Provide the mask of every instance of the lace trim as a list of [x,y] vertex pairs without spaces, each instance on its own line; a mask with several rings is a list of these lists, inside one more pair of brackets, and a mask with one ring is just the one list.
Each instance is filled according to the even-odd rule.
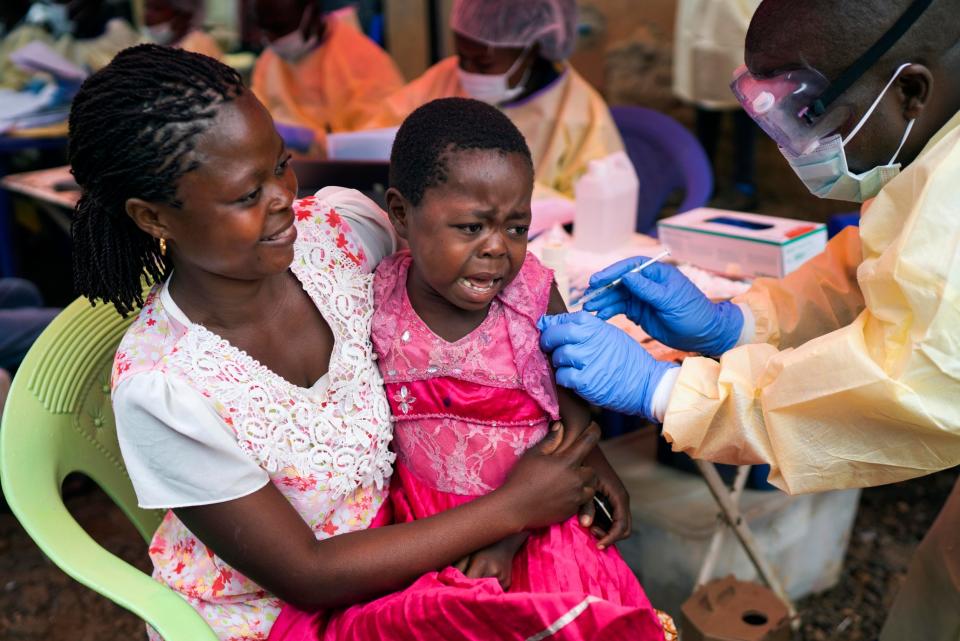
[[545,436],[547,429],[545,424],[539,427],[512,429],[476,425],[459,420],[446,418],[431,425],[405,421],[397,424],[395,431],[396,445],[403,463],[424,482],[440,491],[465,496],[477,496],[487,494],[501,485],[518,458]]
[[136,360],[186,377],[193,387],[212,400],[223,420],[233,428],[240,447],[272,475],[292,466],[298,473],[314,476],[319,486],[334,502],[355,491],[358,486],[382,489],[391,474],[395,455],[388,449],[392,438],[389,407],[369,336],[373,312],[372,275],[363,271],[364,254],[352,241],[350,227],[325,202],[295,204],[299,233],[292,270],[331,328],[335,340],[329,367],[329,383],[325,390],[313,391],[291,384],[245,352],[200,325],[192,324],[178,340],[172,340],[164,324],[154,319],[166,316],[158,299],[150,297],[151,308],[144,310],[128,337],[138,359],[116,360],[121,371],[115,378],[116,383],[132,369],[125,364]]
[[392,369],[382,372],[384,381],[388,383],[398,383],[424,381],[442,377],[448,377],[504,389],[522,389],[522,380],[517,376],[499,376],[491,374],[485,376],[464,371],[463,369],[444,366],[432,365],[426,368],[409,368],[403,372]]
[[546,418],[535,420],[499,421],[493,421],[473,418],[450,413],[415,413],[411,411],[401,416],[394,417],[394,422],[436,419],[447,419],[465,423],[481,425],[493,428],[514,427],[531,427],[541,424],[546,424],[551,421]]

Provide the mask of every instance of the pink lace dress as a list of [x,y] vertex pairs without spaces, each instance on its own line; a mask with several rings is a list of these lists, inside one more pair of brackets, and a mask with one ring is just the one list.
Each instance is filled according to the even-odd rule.
[[[398,523],[427,517],[469,501],[500,486],[517,458],[546,434],[549,421],[559,414],[549,362],[539,349],[535,321],[546,311],[553,275],[530,255],[516,280],[494,301],[484,322],[466,337],[451,343],[435,335],[416,314],[407,297],[406,280],[412,257],[402,252],[384,260],[377,269],[374,284],[373,340],[395,423],[393,446],[398,456],[389,494]],[[425,575],[407,589],[342,611],[329,618],[280,616],[271,639],[441,640],[503,640],[664,639],[660,621],[638,582],[614,548],[598,551],[595,538],[574,519],[534,533],[514,559],[511,588],[505,593],[496,579],[469,579],[452,567]]]

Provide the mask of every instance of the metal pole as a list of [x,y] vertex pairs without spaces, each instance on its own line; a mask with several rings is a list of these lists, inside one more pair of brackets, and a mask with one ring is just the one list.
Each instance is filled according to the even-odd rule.
[[724,517],[737,537],[761,578],[766,584],[784,603],[795,627],[799,621],[794,605],[773,570],[762,555],[752,534],[742,517],[736,504],[732,500],[727,488],[713,464],[705,461],[695,460],[697,465],[711,492],[720,507]]
[[[717,559],[723,543],[727,520],[721,511],[718,515],[718,524],[713,534],[696,582],[695,590],[708,582],[713,575]],[[738,466],[731,494],[731,499],[734,504],[739,504],[739,500],[748,478],[751,466],[747,465]]]

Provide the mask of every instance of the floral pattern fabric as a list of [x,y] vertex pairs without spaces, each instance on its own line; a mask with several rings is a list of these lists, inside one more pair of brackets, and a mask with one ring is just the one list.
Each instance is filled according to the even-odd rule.
[[[296,387],[206,328],[195,324],[184,325],[165,312],[157,285],[147,298],[143,309],[121,343],[114,362],[113,388],[138,373],[156,371],[184,381],[209,400],[246,455],[259,464],[320,539],[368,527],[384,503],[393,462],[389,408],[375,360],[370,335],[373,307],[371,266],[347,222],[326,201],[311,196],[294,203],[298,233],[292,270],[327,322],[335,338],[328,373],[328,384],[320,390]],[[171,510],[154,535],[149,548],[155,578],[181,593],[200,613],[224,641],[265,640],[281,608],[281,602],[221,560],[183,525]]]

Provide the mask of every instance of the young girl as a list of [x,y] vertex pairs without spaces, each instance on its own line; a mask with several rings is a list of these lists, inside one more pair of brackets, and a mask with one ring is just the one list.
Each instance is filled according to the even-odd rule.
[[[122,314],[137,313],[117,352],[112,383],[117,432],[126,467],[142,507],[169,510],[148,546],[156,580],[177,591],[201,614],[222,641],[264,641],[285,600],[310,611],[348,606],[404,587],[428,571],[449,566],[468,553],[523,531],[568,519],[593,494],[580,463],[596,442],[592,429],[569,448],[549,456],[538,447],[527,452],[501,488],[471,503],[418,522],[372,528],[389,522],[387,491],[393,459],[389,410],[370,339],[373,267],[394,248],[392,229],[379,208],[357,192],[332,187],[296,202],[297,181],[269,114],[233,70],[208,57],[147,44],[124,51],[86,81],[73,102],[70,119],[70,160],[82,193],[73,226],[76,285],[89,300],[111,302]],[[144,298],[143,278],[155,283]]]
[[[550,421],[561,415],[572,438],[590,423],[586,405],[556,391],[548,361],[539,348],[536,321],[547,312],[565,311],[550,272],[526,251],[533,177],[531,155],[520,132],[499,110],[476,101],[452,98],[433,101],[417,110],[402,124],[393,147],[388,205],[391,221],[410,249],[381,261],[374,280],[373,340],[395,423],[393,447],[398,457],[390,494],[396,521],[409,522],[427,518],[472,501],[500,487],[520,455],[545,435]],[[599,542],[576,518],[526,535],[514,536],[463,559],[453,568],[426,575],[405,591],[345,611],[319,638],[334,639],[331,628],[351,629],[350,639],[665,639],[661,623],[632,572],[609,543],[627,533],[619,524],[629,517],[625,493],[614,475],[599,489],[616,498],[617,529]],[[411,608],[428,619],[433,615],[432,625],[418,629],[408,627]],[[588,462],[596,467],[607,466],[598,449]],[[509,634],[492,627],[505,620],[511,625]]]

